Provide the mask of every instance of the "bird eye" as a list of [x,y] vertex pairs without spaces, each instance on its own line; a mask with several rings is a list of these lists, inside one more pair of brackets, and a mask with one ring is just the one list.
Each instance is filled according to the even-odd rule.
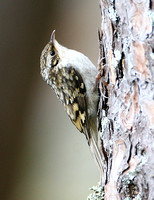
[[55,51],[53,51],[55,50],[51,51],[50,55],[53,56],[55,55]]

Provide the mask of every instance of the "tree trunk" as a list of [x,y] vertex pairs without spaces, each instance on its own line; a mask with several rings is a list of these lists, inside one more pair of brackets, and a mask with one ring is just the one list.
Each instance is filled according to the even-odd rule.
[[100,74],[99,84],[100,96],[98,116],[99,124],[99,131],[102,143],[101,148],[103,155],[104,173],[102,194],[95,199],[115,200],[122,199],[135,199],[150,200],[154,199],[154,142],[153,138],[154,128],[154,94],[153,90],[154,86],[152,82],[154,79],[152,70],[154,54],[153,53],[154,47],[152,29],[152,15],[150,11],[153,5],[147,0],[100,0],[101,15],[102,19],[101,30],[99,34],[100,48],[100,58],[99,60]]

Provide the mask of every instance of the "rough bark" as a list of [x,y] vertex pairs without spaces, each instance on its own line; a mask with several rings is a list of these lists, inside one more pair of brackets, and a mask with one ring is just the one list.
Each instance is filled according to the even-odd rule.
[[100,56],[99,63],[100,71],[99,88],[101,97],[99,104],[99,131],[102,143],[102,147],[104,171],[102,196],[96,199],[126,199],[135,199],[150,200],[154,199],[154,142],[153,138],[154,134],[154,84],[154,73],[152,72],[153,62],[154,40],[152,30],[152,19],[150,11],[153,5],[147,0],[100,0],[101,15],[102,19],[101,30],[99,34],[100,48]]

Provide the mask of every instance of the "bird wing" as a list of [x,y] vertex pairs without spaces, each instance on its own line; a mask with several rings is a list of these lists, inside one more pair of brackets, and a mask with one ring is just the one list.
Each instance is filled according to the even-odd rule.
[[84,83],[83,79],[81,75],[76,69],[71,66],[70,67],[66,67],[62,69],[63,73],[63,78],[62,83],[63,81],[62,88],[64,101],[64,105],[67,113],[73,123],[77,128],[79,131],[85,134],[88,141],[89,141],[90,135],[90,134],[87,128],[88,126],[88,121],[87,104],[86,91],[86,87]]
[[77,129],[85,135],[91,150],[93,156],[98,166],[101,173],[103,172],[103,167],[101,158],[101,154],[99,150],[95,135],[96,133],[91,132],[91,129],[89,129],[88,121],[89,123],[87,108],[87,102],[86,87],[84,83],[83,79],[81,75],[76,69],[71,66],[67,67],[63,67],[59,69],[58,70],[58,74],[56,77],[58,96],[62,96],[60,98],[64,105],[66,111],[69,117],[73,123],[77,128]]

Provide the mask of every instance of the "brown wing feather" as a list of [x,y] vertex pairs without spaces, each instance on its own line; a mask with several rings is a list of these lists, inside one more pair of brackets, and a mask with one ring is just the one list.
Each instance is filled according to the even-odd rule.
[[[79,131],[85,134],[89,142],[89,133],[87,132],[88,122],[87,108],[86,89],[82,76],[79,74],[77,70],[76,70],[72,67],[66,67],[64,68],[63,69],[63,84],[65,87],[64,89],[63,87],[64,104],[67,113],[74,125],[76,126]],[[68,75],[69,73],[69,77]]]

